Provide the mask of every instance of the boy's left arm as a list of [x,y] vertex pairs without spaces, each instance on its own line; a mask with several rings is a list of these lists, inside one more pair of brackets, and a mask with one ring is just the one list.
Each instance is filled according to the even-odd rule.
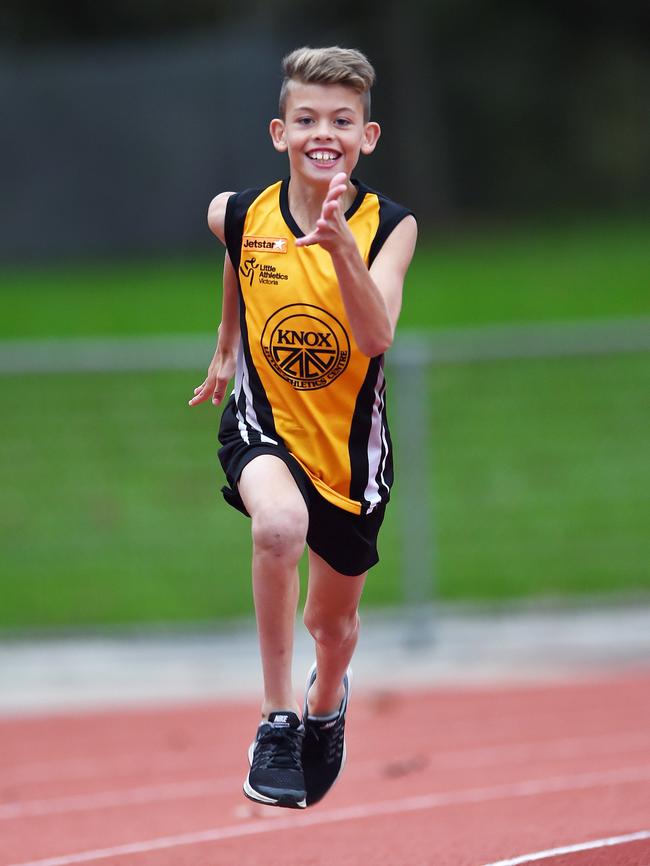
[[329,252],[333,262],[349,321],[359,349],[370,358],[386,352],[392,343],[401,307],[403,283],[414,252],[417,235],[417,223],[412,215],[407,216],[392,230],[369,270],[363,260],[340,207],[340,199],[347,186],[343,175],[338,175],[333,180],[323,206],[322,213],[315,230],[307,236],[296,241],[296,245],[303,246],[317,243]]

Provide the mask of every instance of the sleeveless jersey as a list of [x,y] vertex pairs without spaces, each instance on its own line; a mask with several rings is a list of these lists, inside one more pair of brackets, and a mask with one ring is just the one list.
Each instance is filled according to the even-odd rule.
[[[368,359],[355,343],[330,255],[321,246],[296,247],[294,241],[303,234],[288,209],[288,179],[262,189],[245,190],[230,197],[225,214],[225,237],[229,256],[238,278],[241,334],[233,398],[240,434],[245,444],[281,444],[294,456],[324,499],[349,512],[364,515],[388,500],[393,477],[391,442],[387,422],[383,355]],[[358,192],[345,217],[364,260],[369,268],[390,232],[410,211],[353,180]]]

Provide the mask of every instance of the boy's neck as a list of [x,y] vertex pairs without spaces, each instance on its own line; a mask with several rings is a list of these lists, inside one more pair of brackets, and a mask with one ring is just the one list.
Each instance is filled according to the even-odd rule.
[[[321,214],[322,206],[329,187],[329,183],[314,185],[306,183],[300,178],[291,176],[289,181],[288,192],[288,198],[289,208],[294,219],[297,224],[306,235],[316,227],[316,223]],[[341,198],[342,212],[346,213],[356,197],[357,189],[352,183],[348,181],[348,189]]]

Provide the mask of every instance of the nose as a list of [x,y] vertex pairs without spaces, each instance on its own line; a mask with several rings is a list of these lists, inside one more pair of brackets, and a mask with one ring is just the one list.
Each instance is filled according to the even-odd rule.
[[332,134],[330,124],[326,118],[320,119],[314,129],[314,134],[316,138],[321,139],[332,139]]

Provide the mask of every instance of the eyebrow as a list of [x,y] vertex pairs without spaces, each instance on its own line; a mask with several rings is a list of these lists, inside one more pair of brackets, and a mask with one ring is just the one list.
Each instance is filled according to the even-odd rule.
[[[345,106],[335,109],[330,113],[336,114],[348,111],[354,114],[355,110],[352,106]],[[292,109],[293,112],[309,111],[313,112],[317,110],[310,106],[298,106]]]

